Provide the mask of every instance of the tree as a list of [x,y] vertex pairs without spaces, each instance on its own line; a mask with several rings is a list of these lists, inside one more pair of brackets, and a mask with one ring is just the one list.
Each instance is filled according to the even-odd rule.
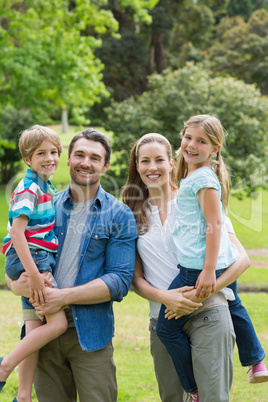
[[179,133],[183,126],[183,122],[187,120],[191,115],[203,113],[213,114],[219,117],[228,133],[226,144],[223,153],[233,172],[232,182],[235,187],[243,180],[244,188],[248,193],[263,184],[260,179],[260,172],[266,173],[265,161],[267,157],[268,109],[268,102],[253,85],[247,85],[233,78],[217,77],[213,78],[206,69],[189,63],[186,67],[173,72],[167,69],[162,75],[156,74],[152,75],[149,80],[149,89],[136,100],[132,97],[125,101],[120,103],[113,102],[107,110],[108,118],[104,128],[114,131],[113,149],[116,153],[117,165],[114,173],[121,186],[126,180],[126,173],[129,151],[135,140],[148,132],[159,132],[168,138],[175,149],[179,148],[180,144]]
[[0,130],[2,138],[0,142],[0,183],[8,183],[11,178],[20,170],[20,165],[21,157],[18,146],[18,142],[19,134],[25,129],[29,127],[35,123],[31,114],[28,110],[17,110],[11,106],[6,106],[0,113]]
[[216,33],[216,38],[213,46],[208,51],[208,56],[211,62],[211,66],[216,74],[225,75],[232,75],[249,83],[256,83],[261,90],[263,94],[268,94],[268,62],[267,58],[268,46],[268,11],[262,9],[254,12],[246,23],[241,17],[224,18],[218,26]]
[[[1,75],[0,86],[0,105],[12,104],[18,109],[25,107],[31,110],[37,120],[46,120],[48,115],[55,115],[61,110],[69,109],[78,123],[84,122],[83,116],[88,107],[109,94],[102,81],[102,75],[103,65],[99,59],[95,57],[95,50],[101,46],[101,35],[106,34],[114,35],[118,28],[118,24],[110,10],[106,8],[107,0],[78,0],[74,1],[60,0],[28,0],[21,2],[11,0],[2,4],[2,11],[0,19],[0,45],[1,49],[0,70]],[[136,0],[133,4],[135,19],[149,20],[148,9],[153,0]],[[127,8],[132,3],[128,0],[120,0],[119,4]]]

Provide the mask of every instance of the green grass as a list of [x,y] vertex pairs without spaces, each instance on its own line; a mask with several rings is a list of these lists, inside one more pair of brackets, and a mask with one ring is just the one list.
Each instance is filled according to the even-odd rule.
[[248,287],[252,288],[253,287],[258,288],[256,289],[264,288],[268,289],[268,269],[266,268],[254,268],[254,264],[252,264],[253,266],[247,269],[241,276],[238,280],[238,284],[243,288]]
[[232,221],[236,234],[239,239],[245,248],[268,248],[268,191],[260,190],[256,197],[247,198],[241,201],[233,197],[231,197],[229,208],[229,213],[228,215]]
[[[126,298],[120,303],[114,303],[116,331],[114,341],[115,353],[114,357],[117,368],[118,390],[119,388],[118,402],[145,402],[149,401],[160,402],[157,385],[155,378],[152,360],[149,349],[149,333],[148,302],[137,296],[134,292],[130,292]],[[8,291],[1,291],[0,316],[1,328],[0,339],[2,347],[1,355],[6,355],[18,342],[22,321],[21,316],[20,299]],[[236,348],[234,354],[234,378],[231,393],[231,402],[259,402],[267,400],[268,390],[268,383],[252,385],[248,383],[248,376],[244,368],[240,365]],[[264,349],[268,352],[268,338],[267,334],[268,322],[267,308],[268,302],[268,293],[241,293],[241,298],[251,317],[260,340]],[[18,374],[16,370],[11,375],[1,395],[1,402],[10,402],[16,394],[18,382]],[[36,396],[32,402],[37,402]]]

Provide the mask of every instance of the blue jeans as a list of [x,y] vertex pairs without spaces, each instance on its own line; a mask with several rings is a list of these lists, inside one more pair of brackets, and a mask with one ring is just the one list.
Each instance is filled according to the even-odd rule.
[[240,361],[243,366],[249,366],[260,362],[265,358],[265,353],[263,349],[257,336],[251,320],[237,293],[237,281],[228,286],[228,288],[232,289],[235,297],[235,301],[228,301],[230,311],[236,336],[236,341],[238,349]]
[[[191,354],[191,348],[187,337],[183,332],[183,327],[189,316],[184,316],[177,320],[173,319],[171,320],[165,319],[165,312],[166,307],[162,304],[156,329],[157,334],[166,347],[172,358],[174,365],[179,376],[183,387],[187,393],[197,390],[197,386],[194,378]],[[242,365],[249,365],[257,363],[263,360],[265,354],[258,339],[251,321],[246,310],[243,306],[240,299],[237,294],[237,285],[235,281],[234,283],[228,286],[234,291],[235,300],[228,303],[236,335],[236,340]],[[180,273],[173,281],[168,289],[175,289],[186,285],[190,286],[194,285],[201,271],[192,269],[188,269],[178,265],[180,269]],[[217,278],[225,270],[216,270]]]
[[[55,261],[53,253],[47,251],[42,249],[30,248],[30,252],[33,259],[40,273],[45,272],[53,272],[55,265]],[[9,278],[16,281],[25,270],[16,252],[15,248],[11,248],[8,252],[6,258],[5,267],[5,271]],[[24,310],[34,309],[33,305],[30,303],[28,298],[22,296],[21,299],[23,311]],[[57,287],[56,281],[52,276],[52,281],[55,287]]]

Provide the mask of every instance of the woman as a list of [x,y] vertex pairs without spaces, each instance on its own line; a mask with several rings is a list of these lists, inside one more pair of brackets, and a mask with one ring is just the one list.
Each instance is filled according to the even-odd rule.
[[[169,285],[178,273],[176,251],[172,237],[172,226],[175,222],[177,189],[174,181],[175,171],[173,163],[171,146],[165,137],[152,133],[144,136],[136,143],[131,152],[130,156],[128,181],[123,191],[123,201],[131,208],[135,215],[139,234],[137,246],[138,252],[136,266],[133,281],[133,286],[136,293],[145,298],[149,299],[150,307],[150,330],[151,348],[161,400],[167,402],[183,402],[183,391],[170,356],[156,334],[155,329],[160,306],[164,304],[167,308],[167,315],[170,319],[174,317],[191,313],[200,307],[199,299],[194,298],[195,290],[186,287],[167,291]],[[226,299],[223,293],[219,292],[209,298],[198,311],[193,313],[185,325],[184,330],[189,337],[191,342],[194,373],[198,387],[200,400],[204,402],[229,401],[229,393],[232,381],[232,357],[234,342],[234,333]],[[249,265],[249,260],[243,248],[235,236],[231,224],[229,226],[230,238],[239,250],[240,258],[218,278],[216,291],[233,282]]]

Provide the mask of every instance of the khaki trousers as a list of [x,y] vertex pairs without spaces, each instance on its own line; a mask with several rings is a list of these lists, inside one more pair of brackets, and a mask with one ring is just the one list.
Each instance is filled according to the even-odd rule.
[[[235,336],[233,326],[228,307],[226,306],[216,306],[203,311],[189,318],[184,327],[184,330],[190,340],[194,373],[195,378],[198,388],[200,402],[228,402],[233,376],[233,352],[235,340]],[[151,318],[150,327],[151,352],[154,362],[156,377],[158,384],[160,397],[162,402],[183,402],[185,398],[182,387],[171,358],[166,349],[158,337],[155,331],[157,320]]]
[[41,349],[39,355],[39,361],[34,383],[37,396],[39,402],[77,402],[77,393],[81,402],[116,402],[117,398],[116,368],[113,359],[113,346],[111,341],[104,349],[92,352],[83,351],[80,346],[75,328],[69,328],[66,333],[51,342]]

